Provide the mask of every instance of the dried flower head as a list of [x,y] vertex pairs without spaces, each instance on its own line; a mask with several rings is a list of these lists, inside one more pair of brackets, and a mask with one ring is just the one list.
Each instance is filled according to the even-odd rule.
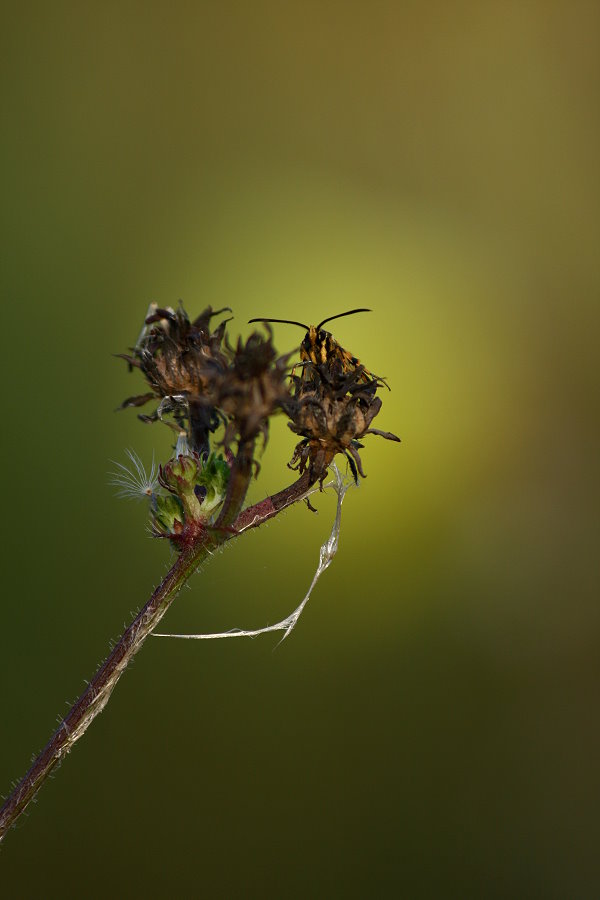
[[231,348],[232,360],[228,371],[220,376],[218,388],[218,407],[228,419],[223,442],[227,447],[235,437],[242,443],[249,442],[261,434],[265,443],[268,437],[268,419],[277,409],[283,407],[290,399],[287,370],[289,354],[278,358],[272,342],[272,330],[267,326],[267,338],[254,331],[244,344],[240,338],[235,349]]
[[[279,357],[273,345],[271,327],[265,323],[266,336],[256,331],[233,348],[225,337],[226,319],[211,333],[210,321],[217,314],[209,306],[192,322],[181,305],[177,311],[152,305],[135,348],[125,358],[131,367],[140,368],[152,390],[148,393],[128,398],[121,406],[141,406],[153,399],[159,402],[153,414],[139,416],[144,421],[155,421],[170,416],[168,423],[179,432],[175,460],[196,459],[198,472],[211,453],[209,438],[221,423],[225,426],[221,444],[225,449],[225,464],[232,465],[231,444],[237,442],[236,465],[244,484],[251,467],[259,468],[254,457],[254,442],[260,434],[266,444],[270,416],[282,408],[290,418],[290,428],[301,437],[289,465],[303,473],[308,470],[311,482],[323,482],[329,465],[339,452],[346,457],[355,480],[365,476],[359,454],[362,438],[370,432],[398,442],[396,435],[370,428],[382,405],[376,391],[386,382],[368,372],[362,364],[332,341],[323,343],[318,358],[303,359],[294,369],[301,368],[301,375],[288,375],[289,354]],[[188,492],[176,491],[188,521],[199,517],[196,475]],[[238,480],[232,481],[231,494],[241,497],[246,488],[237,489]],[[167,489],[165,468],[161,471],[162,487]]]
[[176,311],[171,308],[160,308],[152,303],[136,346],[131,349],[131,355],[121,355],[130,365],[141,370],[151,388],[151,392],[126,398],[120,408],[143,406],[151,400],[159,400],[158,406],[152,414],[138,416],[142,421],[151,422],[162,419],[164,415],[171,414],[174,420],[172,427],[179,431],[186,429],[191,448],[202,456],[209,453],[208,434],[217,428],[220,421],[215,402],[215,386],[221,374],[228,369],[229,359],[222,346],[226,323],[226,319],[211,333],[210,319],[226,310],[215,311],[209,306],[192,322],[181,305]]
[[323,483],[328,467],[339,452],[345,455],[356,482],[359,474],[365,477],[358,451],[363,447],[359,440],[368,434],[378,434],[389,440],[400,441],[395,435],[370,428],[371,423],[380,411],[382,402],[376,393],[383,383],[380,379],[368,377],[366,382],[364,366],[359,366],[352,371],[346,371],[339,359],[333,358],[321,364],[304,363],[302,375],[293,377],[295,390],[292,402],[285,408],[292,421],[288,423],[292,431],[303,436],[303,440],[298,443],[289,464],[291,468],[298,468],[301,474],[308,468],[311,480]]

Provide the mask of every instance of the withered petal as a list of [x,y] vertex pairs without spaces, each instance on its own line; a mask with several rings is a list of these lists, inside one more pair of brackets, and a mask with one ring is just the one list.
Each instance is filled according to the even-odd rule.
[[351,443],[348,447],[346,455],[351,454],[351,456],[354,460],[359,473],[364,479],[366,476],[362,467],[362,463],[359,455],[357,447]]
[[366,434],[371,434],[378,435],[388,440],[391,440],[397,442],[401,442],[400,438],[391,432],[387,432],[376,429],[369,429],[363,433]]
[[139,407],[144,405],[151,400],[155,400],[157,395],[153,392],[142,395],[138,395],[127,398],[121,403],[117,410],[133,407]]

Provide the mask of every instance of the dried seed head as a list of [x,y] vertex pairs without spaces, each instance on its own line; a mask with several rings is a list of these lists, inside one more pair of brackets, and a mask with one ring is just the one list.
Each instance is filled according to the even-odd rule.
[[[367,372],[357,359],[339,350],[322,353],[319,362],[304,359],[300,364],[302,375],[287,377],[289,355],[278,357],[273,345],[271,328],[266,324],[266,337],[254,331],[244,344],[240,338],[234,348],[225,339],[225,320],[211,333],[209,323],[216,314],[209,306],[192,322],[183,310],[152,306],[135,348],[125,357],[130,366],[141,369],[152,391],[126,400],[121,406],[141,406],[153,399],[159,402],[153,414],[139,417],[147,422],[172,417],[168,423],[179,432],[175,458],[160,470],[160,483],[180,500],[187,520],[201,520],[201,504],[208,499],[208,487],[199,476],[210,454],[209,436],[222,422],[225,426],[222,444],[227,454],[233,441],[238,442],[238,462],[245,453],[245,466],[253,463],[253,442],[261,433],[266,443],[270,415],[282,408],[290,418],[289,428],[301,437],[289,466],[304,471],[308,468],[312,481],[323,480],[330,464],[338,452],[346,456],[355,479],[364,474],[359,453],[361,438],[370,432],[398,442],[397,436],[370,428],[383,403],[376,393],[385,382]],[[215,490],[211,506],[221,494],[220,488]]]
[[215,387],[222,373],[228,369],[229,359],[222,346],[226,323],[225,319],[211,334],[210,319],[225,310],[213,311],[210,305],[192,322],[181,305],[176,311],[170,308],[159,308],[152,305],[137,343],[129,355],[122,355],[129,365],[142,371],[151,388],[151,392],[127,398],[120,408],[142,406],[151,400],[160,400],[156,410],[150,415],[140,415],[142,421],[151,422],[161,419],[169,413],[175,419],[173,426],[178,432],[185,429],[192,449],[202,455],[209,455],[208,435],[218,427],[219,419],[215,402]]
[[272,330],[267,327],[267,338],[254,331],[244,344],[240,338],[235,349],[231,348],[232,360],[228,371],[220,376],[218,388],[218,406],[228,419],[223,442],[227,447],[235,439],[242,442],[250,441],[261,433],[265,442],[268,436],[268,420],[275,410],[285,405],[290,399],[287,371],[288,355],[278,358],[272,342]]
[[269,416],[290,398],[287,380],[287,356],[278,358],[272,342],[272,331],[267,327],[267,338],[255,331],[244,343],[239,339],[235,348],[224,341],[226,320],[210,333],[210,319],[217,314],[209,307],[192,322],[182,307],[178,309],[152,307],[132,355],[123,356],[131,367],[140,368],[153,391],[126,399],[120,408],[141,406],[153,399],[160,402],[152,415],[139,415],[143,421],[152,422],[170,416],[175,422],[167,422],[180,433],[184,431],[190,450],[205,458],[210,454],[209,436],[221,422],[226,425],[223,443],[227,449],[233,441],[248,442],[260,434],[267,438]]
[[318,480],[322,483],[328,467],[337,453],[346,455],[355,480],[365,476],[358,450],[363,447],[358,440],[370,433],[379,434],[391,440],[400,441],[395,435],[370,429],[371,423],[380,411],[382,402],[375,394],[382,383],[378,378],[370,378],[364,382],[364,367],[360,366],[349,372],[345,370],[339,359],[334,358],[318,365],[304,363],[302,375],[293,379],[295,387],[293,401],[285,408],[292,421],[288,423],[292,431],[304,437],[296,447],[289,465],[303,473],[308,466],[312,480]]

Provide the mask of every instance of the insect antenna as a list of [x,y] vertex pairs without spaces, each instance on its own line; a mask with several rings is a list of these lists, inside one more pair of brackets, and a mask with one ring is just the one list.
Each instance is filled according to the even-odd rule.
[[309,331],[309,326],[299,322],[292,320],[286,320],[271,318],[252,318],[254,319],[248,320],[248,324],[256,322],[277,323],[290,324],[297,325],[302,328],[306,331]]
[[364,312],[368,312],[373,310],[363,308],[357,308],[344,313],[335,315],[327,318],[321,322],[316,327],[317,332],[324,324],[335,319],[357,313]]

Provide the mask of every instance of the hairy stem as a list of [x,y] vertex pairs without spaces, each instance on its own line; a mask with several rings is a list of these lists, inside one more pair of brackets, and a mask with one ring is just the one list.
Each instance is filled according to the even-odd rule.
[[270,496],[248,508],[239,514],[233,523],[233,527],[238,533],[250,528],[257,527],[283,510],[304,497],[311,489],[317,479],[310,477],[307,469],[302,476],[293,484],[279,492]]
[[181,588],[205,558],[220,544],[236,536],[248,527],[256,527],[302,497],[311,488],[311,482],[306,473],[294,484],[239,514],[251,475],[252,465],[243,457],[241,466],[236,466],[239,454],[231,474],[235,487],[229,496],[229,508],[227,516],[234,524],[230,529],[227,522],[208,532],[204,532],[201,540],[183,551],[143,608],[126,630],[106,660],[98,670],[86,689],[75,702],[48,743],[35,760],[27,773],[13,790],[0,811],[0,842],[35,796],[50,773],[85,732],[95,717],[102,711],[118,681],[129,663],[167,611]]
[[204,543],[200,546],[189,548],[182,553],[140,612],[129,626],[79,698],[75,702],[46,746],[36,759],[27,773],[14,789],[0,811],[0,841],[34,797],[51,771],[70,750],[107,703],[113,690],[128,664],[166,612],[180,589],[211,549]]
[[239,442],[238,452],[232,464],[227,493],[222,509],[216,524],[220,528],[229,526],[238,517],[244,502],[252,477],[254,461],[253,457],[255,438]]

